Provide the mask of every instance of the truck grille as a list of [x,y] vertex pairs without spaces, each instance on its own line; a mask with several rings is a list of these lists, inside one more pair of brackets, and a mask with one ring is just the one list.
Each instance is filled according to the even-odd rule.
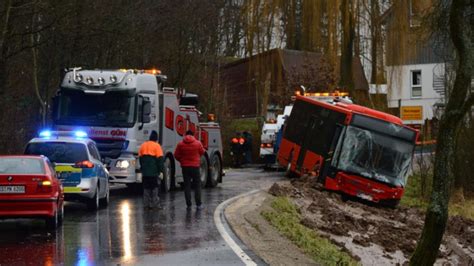
[[110,140],[98,139],[94,139],[97,145],[97,147],[102,157],[106,157],[114,159],[118,158],[122,152],[122,150],[124,146],[125,140]]

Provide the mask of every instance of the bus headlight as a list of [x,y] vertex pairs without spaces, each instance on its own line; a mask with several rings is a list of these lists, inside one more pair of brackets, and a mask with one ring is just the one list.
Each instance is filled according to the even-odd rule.
[[127,160],[118,160],[115,165],[116,168],[122,169],[126,169],[130,166],[130,162]]

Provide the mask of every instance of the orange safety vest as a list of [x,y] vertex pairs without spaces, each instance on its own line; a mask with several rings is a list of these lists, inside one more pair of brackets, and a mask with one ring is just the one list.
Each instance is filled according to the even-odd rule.
[[154,141],[145,141],[141,146],[139,150],[139,156],[149,155],[150,156],[154,156],[158,158],[163,156],[163,152],[161,147],[160,144]]
[[232,138],[232,143],[234,144],[236,144],[240,141],[236,138]]
[[239,141],[239,142],[242,146],[245,142],[245,139],[244,138],[240,138]]

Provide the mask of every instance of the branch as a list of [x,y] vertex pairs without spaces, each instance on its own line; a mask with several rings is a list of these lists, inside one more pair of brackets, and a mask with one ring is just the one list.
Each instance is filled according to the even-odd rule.
[[30,2],[16,6],[11,6],[12,9],[19,9],[23,8],[31,6],[29,5],[34,5],[40,1],[36,0],[31,2]]
[[5,59],[8,59],[19,54],[28,49],[31,49],[39,46],[47,42],[48,41],[42,41],[44,42],[39,42],[34,45],[29,45],[23,46],[17,50],[10,53],[5,56]]
[[57,21],[55,20],[52,21],[52,22],[44,26],[39,28],[36,30],[24,31],[26,32],[10,34],[8,37],[24,36],[30,35],[34,35],[42,32],[48,29],[53,27]]

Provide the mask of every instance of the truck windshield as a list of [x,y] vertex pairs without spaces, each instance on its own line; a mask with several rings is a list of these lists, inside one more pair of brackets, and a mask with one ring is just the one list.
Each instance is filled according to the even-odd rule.
[[119,91],[107,92],[104,94],[87,94],[78,90],[64,90],[59,97],[59,103],[56,112],[56,119],[58,124],[69,124],[89,126],[89,125],[102,126],[132,127],[135,120],[135,108],[136,102],[134,94],[127,91]]
[[414,144],[394,137],[348,125],[346,132],[345,137],[339,151],[339,156],[338,169],[351,173],[353,173],[395,186],[405,186],[406,181],[405,176],[410,166],[413,149]]

